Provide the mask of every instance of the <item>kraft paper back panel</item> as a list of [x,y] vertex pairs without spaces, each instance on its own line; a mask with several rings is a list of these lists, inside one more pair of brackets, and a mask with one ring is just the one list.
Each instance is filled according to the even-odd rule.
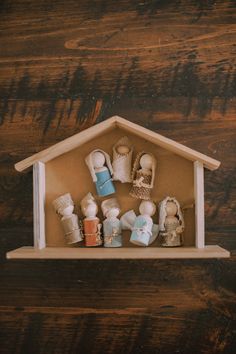
[[[118,128],[115,129],[100,136],[75,149],[52,160],[46,164],[46,196],[45,207],[46,229],[46,240],[47,246],[66,246],[60,221],[60,217],[56,214],[52,206],[52,201],[59,196],[65,193],[70,192],[75,204],[75,212],[82,218],[79,203],[86,193],[92,192],[100,206],[101,201],[110,197],[117,197],[122,209],[121,215],[129,209],[134,209],[137,215],[140,200],[132,198],[129,194],[132,185],[118,182],[114,182],[116,189],[116,194],[103,198],[96,196],[95,186],[84,160],[87,155],[93,150],[99,148],[109,153],[112,159],[112,147],[117,140],[123,136],[128,136],[134,145],[134,149],[133,160],[139,151],[153,152],[157,160],[157,165],[155,183],[152,193],[152,198],[157,204],[168,195],[176,197],[182,206],[194,203],[194,188],[193,163],[179,156],[143,139]],[[186,210],[184,214],[186,226],[184,234],[184,246],[194,246],[195,234],[195,223],[194,208]],[[129,247],[138,247],[131,244],[129,241],[130,232],[124,232],[124,246]],[[153,219],[155,223],[158,223],[158,210]],[[70,247],[79,247],[83,244],[81,243]],[[100,209],[98,216],[103,219]],[[156,242],[152,245],[156,246]]]

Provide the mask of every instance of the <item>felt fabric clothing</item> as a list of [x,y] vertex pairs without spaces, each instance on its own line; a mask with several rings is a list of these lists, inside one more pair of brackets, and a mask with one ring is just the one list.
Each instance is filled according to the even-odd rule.
[[79,227],[78,217],[76,214],[72,214],[71,216],[64,218],[61,219],[61,223],[63,227],[65,237],[68,244],[71,244],[82,241],[83,239],[81,231]]
[[96,217],[94,218],[86,218],[83,220],[83,224],[85,240],[85,245],[91,247],[98,246],[102,245],[101,232],[101,227],[100,220]]
[[144,200],[149,200],[151,196],[151,181],[152,177],[151,174],[144,173],[146,172],[142,170],[138,170],[136,174],[136,178],[133,182],[133,186],[130,192],[130,195],[133,197]]
[[106,247],[121,247],[122,245],[122,234],[121,223],[119,219],[117,218],[113,218],[111,219],[105,219],[103,222],[104,245]]
[[97,172],[95,173],[96,177],[96,182],[95,182],[97,194],[100,196],[107,196],[112,194],[115,193],[115,188],[109,171],[106,167],[106,169],[100,172]]
[[131,235],[130,242],[131,242],[137,245],[144,246],[148,246],[149,244],[150,239],[152,235],[152,231],[153,223],[152,218],[149,216],[143,215],[139,215],[135,220]]

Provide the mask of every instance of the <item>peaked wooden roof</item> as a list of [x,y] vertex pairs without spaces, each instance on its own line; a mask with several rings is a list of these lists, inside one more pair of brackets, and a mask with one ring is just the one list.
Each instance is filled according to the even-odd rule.
[[205,167],[211,170],[217,169],[220,165],[220,162],[214,159],[194,150],[152,131],[118,116],[114,116],[87,129],[72,136],[58,143],[19,162],[14,165],[17,171],[22,171],[28,168],[38,161],[44,162],[45,163],[63,154],[72,150],[85,143],[91,139],[115,128],[115,126],[139,136],[159,146],[175,153],[189,160],[202,162]]

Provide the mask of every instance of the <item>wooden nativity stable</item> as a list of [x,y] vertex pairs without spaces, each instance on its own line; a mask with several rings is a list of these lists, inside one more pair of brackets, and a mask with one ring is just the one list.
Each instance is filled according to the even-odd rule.
[[[220,162],[161,135],[131,122],[118,116],[114,116],[30,157],[14,165],[18,171],[25,171],[33,165],[34,230],[34,247],[21,247],[6,254],[9,259],[17,258],[70,259],[95,258],[99,259],[130,258],[212,258],[229,257],[229,252],[216,245],[205,246],[204,203],[204,168],[214,170],[219,167]],[[148,247],[138,247],[129,242],[130,232],[125,231],[123,235],[123,248],[108,248],[100,247],[92,248],[84,247],[79,244],[75,246],[68,246],[65,242],[63,232],[58,218],[52,206],[52,201],[60,195],[70,192],[77,206],[86,193],[91,192],[95,194],[94,185],[84,159],[93,149],[99,148],[111,154],[114,143],[125,134],[132,142],[136,153],[143,150],[152,152],[157,160],[157,166],[155,184],[152,193],[152,198],[155,202],[159,202],[168,195],[176,197],[182,206],[187,206],[184,210],[185,227],[183,247],[167,248],[157,247],[156,242]],[[122,207],[122,213],[133,208],[137,214],[140,201],[129,196],[130,184],[115,182],[116,188],[116,195]],[[157,223],[157,214],[153,221]]]

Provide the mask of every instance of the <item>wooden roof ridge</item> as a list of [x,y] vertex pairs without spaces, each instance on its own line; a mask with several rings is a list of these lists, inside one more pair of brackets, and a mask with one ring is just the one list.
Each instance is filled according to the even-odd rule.
[[192,161],[201,161],[205,167],[211,170],[217,169],[220,165],[220,161],[203,154],[171,139],[167,138],[160,134],[152,131],[137,124],[129,121],[119,116],[113,116],[99,123],[57,143],[52,146],[41,151],[15,164],[16,170],[23,171],[31,166],[36,162],[40,161],[45,163],[63,154],[72,150],[104,132],[111,130],[116,126],[128,131],[164,148]]

